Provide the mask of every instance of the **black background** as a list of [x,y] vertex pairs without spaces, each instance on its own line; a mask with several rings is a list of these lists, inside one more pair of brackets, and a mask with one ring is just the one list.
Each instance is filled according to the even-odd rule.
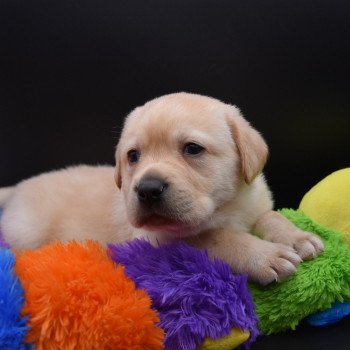
[[[242,1],[226,0],[129,1],[106,0],[62,1],[34,0],[29,1],[1,0],[0,5],[0,186],[9,185],[34,174],[72,164],[83,163],[113,163],[114,148],[125,116],[130,110],[150,99],[163,94],[178,91],[194,92],[209,95],[239,106],[254,126],[263,133],[270,147],[270,158],[266,169],[267,179],[274,193],[277,207],[297,207],[304,193],[321,179],[333,171],[349,165],[350,93],[350,4],[348,0],[318,1]],[[312,349],[347,348],[340,332],[350,333],[349,324],[320,331],[309,330],[266,339],[255,349],[271,348],[280,342],[286,350],[290,345]]]

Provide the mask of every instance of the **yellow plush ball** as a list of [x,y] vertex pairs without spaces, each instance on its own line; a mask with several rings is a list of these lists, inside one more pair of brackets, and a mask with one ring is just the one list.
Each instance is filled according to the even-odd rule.
[[315,221],[325,226],[336,229],[342,233],[343,233],[348,243],[350,244],[350,168],[346,168],[335,172],[325,178],[313,187],[310,191],[306,193],[302,200],[299,208],[308,216]]

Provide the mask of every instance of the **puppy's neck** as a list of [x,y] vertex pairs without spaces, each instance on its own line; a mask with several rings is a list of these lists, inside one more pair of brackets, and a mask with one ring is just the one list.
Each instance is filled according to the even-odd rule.
[[242,179],[238,180],[235,186],[235,193],[233,197],[218,207],[213,214],[208,229],[229,229],[236,232],[252,232],[252,229],[258,217],[266,211],[266,208],[272,209],[273,205],[270,192],[266,184],[263,174],[260,174],[252,183],[248,184]]

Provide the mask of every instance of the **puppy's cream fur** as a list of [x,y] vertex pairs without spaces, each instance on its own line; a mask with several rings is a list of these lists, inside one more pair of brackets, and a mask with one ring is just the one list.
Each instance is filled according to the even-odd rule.
[[[127,117],[116,152],[116,167],[102,166],[97,167],[79,166],[44,174],[22,182],[12,188],[0,189],[0,204],[4,203],[4,212],[1,222],[1,228],[7,241],[17,248],[35,248],[53,240],[66,241],[72,239],[95,239],[104,244],[108,242],[120,242],[137,237],[146,237],[153,242],[165,242],[182,239],[198,247],[207,248],[210,254],[223,259],[230,264],[235,272],[245,272],[252,280],[265,284],[285,278],[294,273],[301,260],[317,256],[323,249],[323,244],[318,237],[298,229],[272,209],[271,195],[261,172],[266,161],[268,150],[263,138],[241,115],[237,108],[212,98],[186,93],[178,93],[157,98],[136,109]],[[167,184],[167,190],[162,201],[149,207],[140,202],[135,189],[143,178],[154,177],[163,179]],[[204,147],[203,151],[196,155],[190,155],[183,151],[188,143],[194,143]],[[133,164],[127,159],[131,149],[140,153],[140,159]],[[251,234],[259,235],[262,240]]]

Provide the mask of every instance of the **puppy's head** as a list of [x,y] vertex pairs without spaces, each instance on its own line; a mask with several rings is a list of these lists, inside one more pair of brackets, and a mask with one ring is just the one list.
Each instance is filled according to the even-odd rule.
[[211,221],[216,211],[227,202],[234,200],[237,187],[243,181],[249,184],[261,171],[266,161],[267,147],[261,136],[241,115],[237,108],[208,97],[184,93],[178,93],[157,98],[136,109],[127,117],[116,153],[116,170],[115,177],[117,185],[122,190],[129,220],[133,226],[177,236],[192,235],[196,234]]

